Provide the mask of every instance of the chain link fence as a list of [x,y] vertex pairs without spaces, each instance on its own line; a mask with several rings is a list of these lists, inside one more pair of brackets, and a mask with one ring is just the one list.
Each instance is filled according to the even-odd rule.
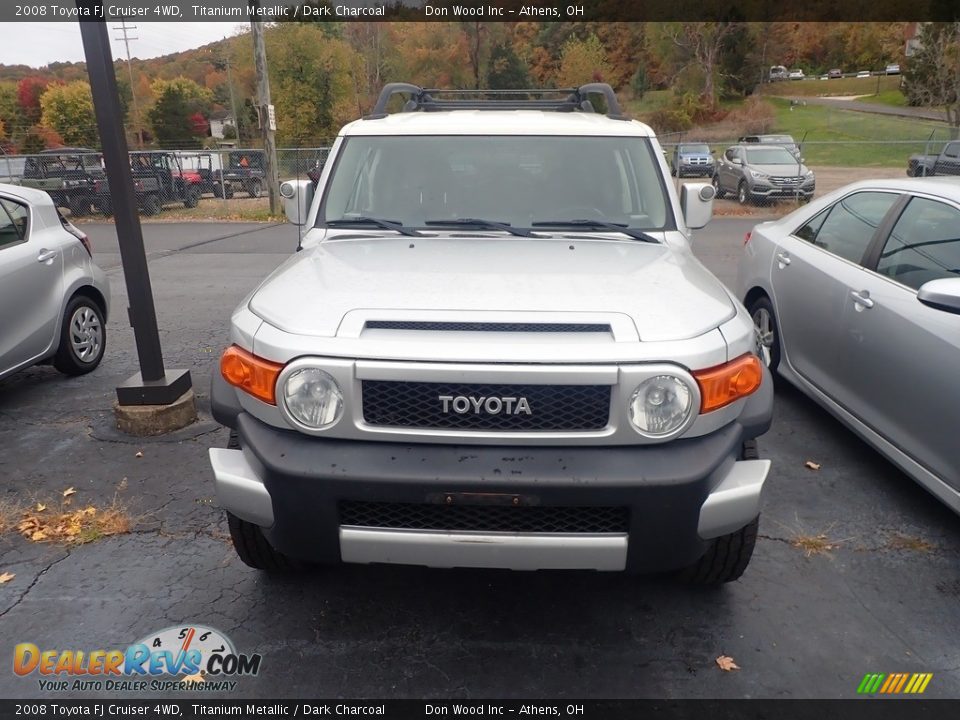
[[[784,211],[857,180],[877,178],[904,178],[909,175],[960,174],[960,143],[947,130],[912,139],[872,141],[809,141],[781,134],[710,138],[691,133],[659,135],[664,157],[676,184],[707,181],[717,189],[717,214],[749,214],[752,209]],[[209,150],[155,150],[131,152],[130,159],[136,195],[141,215],[188,219],[269,220],[263,150],[252,147]],[[0,181],[47,191],[66,217],[107,219],[112,213],[110,184],[99,153],[81,148],[62,148],[33,155],[0,155]],[[330,147],[279,148],[277,154],[279,179],[318,179],[329,154]]]

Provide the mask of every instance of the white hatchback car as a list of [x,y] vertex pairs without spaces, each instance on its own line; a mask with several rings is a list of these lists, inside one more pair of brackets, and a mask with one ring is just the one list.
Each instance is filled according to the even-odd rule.
[[103,356],[106,339],[106,322],[109,306],[109,285],[104,271],[93,262],[90,243],[86,236],[61,216],[47,192],[0,183],[0,379],[25,367],[48,361],[66,375],[79,375],[95,370]]

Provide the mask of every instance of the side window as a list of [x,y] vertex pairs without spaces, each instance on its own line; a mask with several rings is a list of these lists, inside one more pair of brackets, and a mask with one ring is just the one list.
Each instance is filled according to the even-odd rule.
[[876,271],[916,290],[927,281],[935,279],[960,276],[960,210],[940,202],[921,198],[913,198],[897,222],[880,255]]
[[26,206],[4,199],[0,199],[0,249],[19,243],[24,240],[26,236],[29,214]]
[[944,150],[944,156],[954,159],[960,157],[960,143],[949,143]]
[[729,148],[725,153],[726,158],[731,161],[738,157],[738,150],[734,148]]
[[794,236],[803,240],[816,244],[816,238],[819,231],[831,208],[822,211],[800,228],[793,233]]
[[891,207],[900,196],[896,193],[874,192],[859,192],[844,198],[831,207],[828,214],[816,234],[815,244],[840,257],[855,263],[860,263],[876,230]]

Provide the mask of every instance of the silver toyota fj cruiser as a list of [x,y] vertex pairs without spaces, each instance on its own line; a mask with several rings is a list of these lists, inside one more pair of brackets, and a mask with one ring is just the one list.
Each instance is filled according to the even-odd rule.
[[757,458],[755,439],[769,428],[772,405],[771,377],[757,358],[754,326],[741,304],[690,253],[690,229],[705,226],[712,213],[713,187],[703,183],[674,187],[659,143],[649,127],[623,117],[612,89],[603,83],[562,91],[456,92],[398,83],[385,87],[372,114],[342,128],[319,179],[282,183],[288,218],[301,227],[299,250],[243,301],[232,316],[231,342],[212,381],[213,416],[232,429],[228,449],[210,449],[218,500],[227,512],[233,544],[243,562],[273,571],[308,562],[394,563],[444,567],[662,571],[682,569],[690,581],[713,584],[738,579],[752,555],[768,461]]

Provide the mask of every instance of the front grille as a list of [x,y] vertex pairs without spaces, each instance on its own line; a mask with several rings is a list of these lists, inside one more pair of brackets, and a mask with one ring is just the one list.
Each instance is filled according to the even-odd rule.
[[782,186],[787,185],[796,185],[802,182],[803,178],[801,177],[770,177],[771,184],[776,185]]
[[[608,426],[611,386],[469,384],[381,381],[362,381],[363,415],[366,424],[377,426],[446,429],[516,431],[577,431],[598,430]],[[488,404],[484,399],[478,411],[473,403],[458,398],[498,399]],[[530,413],[522,412],[521,398],[525,399]],[[443,397],[448,398],[445,413]],[[495,412],[499,401],[500,413]]]
[[493,532],[558,533],[628,533],[628,509],[624,507],[568,507],[476,505],[452,505],[351,501],[340,501],[339,506],[340,524],[347,526],[399,529]]
[[368,321],[365,326],[368,329],[436,331],[510,332],[537,332],[570,333],[574,332],[591,333],[610,332],[611,328],[606,324],[544,323],[492,323],[470,322],[433,322],[411,321]]

